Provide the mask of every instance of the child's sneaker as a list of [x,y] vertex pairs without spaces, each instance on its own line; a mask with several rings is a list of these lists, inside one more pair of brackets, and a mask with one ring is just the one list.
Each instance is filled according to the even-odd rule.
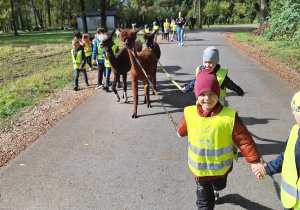
[[219,200],[219,192],[215,190],[214,191],[215,198],[215,202],[216,204]]
[[95,88],[95,89],[99,89],[103,88],[103,87],[102,83],[101,85],[97,85]]

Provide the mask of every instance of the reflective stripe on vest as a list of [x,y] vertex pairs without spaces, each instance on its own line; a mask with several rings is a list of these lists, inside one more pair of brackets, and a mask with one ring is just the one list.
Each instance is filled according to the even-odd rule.
[[[74,55],[73,50],[71,50],[72,59],[73,63],[73,68],[75,69],[79,69],[81,65],[82,61],[82,50],[78,51],[77,54],[76,61]],[[83,68],[84,69],[86,69],[86,63]]]
[[99,45],[99,40],[97,40],[97,46],[98,50],[97,59],[100,60],[104,60],[104,59],[101,55],[103,51],[102,47],[101,49]]
[[88,48],[84,50],[86,56],[88,56],[92,55],[92,44],[89,42],[87,42],[83,41],[85,45],[85,48]]
[[282,167],[281,182],[281,199],[282,203],[285,208],[290,209],[288,208],[300,209],[300,186],[299,179],[296,166],[295,155],[295,148],[299,135],[298,137],[299,127],[297,123],[296,125],[294,125],[290,133],[290,134],[284,155],[284,159]]
[[[111,68],[111,66],[110,61],[106,58],[108,57],[106,52],[105,60],[104,63],[105,67]],[[113,55],[117,54],[116,53],[116,51],[118,47],[118,45],[114,44],[112,47]]]
[[232,164],[232,159],[236,157],[235,145],[232,139],[232,133],[235,120],[235,116],[236,112],[224,106],[220,113],[212,117],[201,117],[198,115],[196,106],[189,106],[184,109],[184,115],[187,123],[189,147],[188,156],[188,162],[190,170],[196,175],[200,177],[205,176],[211,176],[224,175],[228,170]]
[[[219,86],[221,87],[228,72],[228,69],[219,69],[216,74],[218,82],[219,82]],[[226,87],[223,88],[225,89],[220,88],[220,95],[219,100],[222,105],[224,105],[226,96]],[[195,71],[196,77],[197,75],[200,70],[200,66],[199,65],[196,69],[196,73]]]

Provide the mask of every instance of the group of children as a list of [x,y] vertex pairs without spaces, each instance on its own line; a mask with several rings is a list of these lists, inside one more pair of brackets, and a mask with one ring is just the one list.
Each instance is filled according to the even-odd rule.
[[[90,71],[92,68],[92,60],[97,63],[98,71],[98,81],[95,89],[102,89],[108,92],[110,83],[109,81],[111,72],[111,66],[104,48],[102,48],[100,44],[101,42],[101,35],[105,34],[105,28],[98,28],[97,33],[92,41],[90,39],[90,34],[84,33],[81,40],[76,37],[72,40],[72,45],[73,49],[71,50],[71,54],[73,63],[74,73],[74,85],[73,90],[78,91],[78,83],[79,73],[82,72],[84,79],[85,85],[89,87],[89,84],[86,69],[87,71],[86,64],[88,64]],[[115,55],[119,49],[115,43],[112,48]],[[117,81],[117,87],[120,88],[120,81]],[[103,75],[105,78],[105,83],[102,85]]]
[[[162,22],[161,27],[162,40],[164,39],[168,41],[169,43],[170,37],[170,32],[172,33],[171,37],[171,41],[172,41],[176,38],[177,41],[177,25],[174,19],[170,23],[167,17],[165,21],[166,22]],[[156,21],[154,21],[153,24],[153,32],[157,32],[155,35],[155,36],[154,40],[157,41],[157,35],[159,32],[159,28],[160,28]],[[145,24],[144,27],[144,32],[147,33],[151,32],[151,30],[147,24]]]
[[260,160],[260,155],[256,145],[251,135],[239,117],[236,111],[224,106],[226,92],[226,88],[233,90],[240,96],[245,95],[244,91],[231,80],[227,75],[228,70],[220,68],[219,61],[219,52],[213,45],[204,50],[203,57],[203,65],[196,68],[196,77],[192,82],[183,88],[183,92],[194,90],[197,101],[196,105],[185,107],[184,114],[178,129],[178,136],[183,137],[188,135],[188,165],[191,172],[195,179],[197,187],[196,193],[197,197],[196,204],[199,210],[213,210],[219,198],[219,191],[226,187],[228,174],[232,171],[233,165],[233,159],[237,159],[237,153],[239,148],[244,157],[251,165],[252,172],[256,175],[258,179],[264,179],[267,175],[271,175],[282,172],[281,185],[281,199],[284,209],[300,209],[300,186],[299,182],[300,164],[300,91],[295,94],[291,103],[291,108],[296,122],[291,131],[285,149],[275,160],[262,164]]
[[[271,175],[282,172],[281,187],[281,200],[285,209],[300,209],[300,182],[298,182],[300,169],[300,91],[293,96],[291,106],[296,123],[291,130],[285,149],[275,160],[262,164],[260,160],[260,155],[257,147],[251,135],[236,111],[225,106],[226,88],[234,91],[240,96],[245,96],[244,91],[229,78],[227,74],[229,70],[221,68],[219,61],[219,50],[213,46],[204,49],[203,58],[203,65],[196,68],[195,77],[188,85],[182,88],[183,92],[188,92],[194,90],[195,96],[197,100],[196,105],[185,107],[184,114],[178,129],[178,135],[181,137],[188,136],[188,165],[191,172],[195,179],[197,187],[196,193],[197,197],[196,204],[199,210],[212,210],[219,197],[219,191],[226,187],[228,174],[233,170],[233,159],[237,159],[238,149],[239,148],[244,157],[251,165],[252,172],[260,179],[264,179],[267,174]],[[91,69],[91,57],[98,63],[98,83],[96,88],[103,88],[107,91],[109,85],[110,65],[104,49],[100,47],[99,43],[101,42],[100,35],[105,33],[104,29],[98,29],[93,44],[89,40],[89,36],[84,33],[81,45],[76,37],[72,42],[73,50],[71,50],[74,70],[74,90],[78,91],[78,78],[79,72],[83,72],[85,85],[89,86],[86,70],[86,62]],[[102,84],[104,66],[106,69],[106,78],[104,86]],[[118,50],[117,45],[112,52],[116,53]],[[165,27],[169,27],[167,18]],[[157,27],[153,30],[158,30]],[[145,25],[145,32],[147,28]]]

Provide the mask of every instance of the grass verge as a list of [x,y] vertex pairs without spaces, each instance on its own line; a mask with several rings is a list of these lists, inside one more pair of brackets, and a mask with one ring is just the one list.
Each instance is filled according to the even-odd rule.
[[261,36],[251,35],[250,33],[254,30],[252,29],[250,30],[240,31],[235,33],[234,36],[237,39],[247,43],[248,44],[252,46],[256,46],[259,50],[267,54],[271,57],[278,59],[282,62],[287,64],[290,68],[297,69],[298,69],[299,72],[300,66],[300,48],[292,48],[290,43],[285,41],[286,42],[280,41],[270,41]]

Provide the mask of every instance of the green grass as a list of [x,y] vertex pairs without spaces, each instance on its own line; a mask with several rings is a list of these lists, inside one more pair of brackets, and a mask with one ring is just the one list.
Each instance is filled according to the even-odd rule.
[[73,33],[49,34],[35,33],[37,34],[26,34],[18,36],[0,36],[0,63],[1,67],[0,76],[0,83],[1,87],[0,92],[0,128],[2,128],[12,120],[16,119],[23,108],[35,105],[44,98],[52,94],[57,90],[73,84],[73,71],[70,52],[71,48],[71,42],[73,38]]
[[259,50],[264,52],[273,57],[280,60],[284,63],[285,63],[292,68],[296,69],[300,69],[300,48],[295,48],[289,47],[292,45],[288,42],[278,41],[271,41],[267,40],[261,36],[255,36],[250,34],[252,30],[247,30],[245,31],[241,31],[234,34],[234,37],[253,46],[257,46]]
[[[52,31],[32,32],[20,33],[19,37],[8,34],[0,34],[0,63],[1,67],[0,76],[0,129],[4,127],[9,123],[19,117],[22,110],[26,107],[34,106],[39,102],[46,97],[53,95],[55,91],[73,85],[73,78],[74,72],[72,66],[70,50],[72,49],[71,43],[74,31],[69,30],[65,31],[57,30]],[[120,40],[115,38],[114,40],[121,50],[122,45]],[[144,43],[142,35],[138,34],[138,38]]]

